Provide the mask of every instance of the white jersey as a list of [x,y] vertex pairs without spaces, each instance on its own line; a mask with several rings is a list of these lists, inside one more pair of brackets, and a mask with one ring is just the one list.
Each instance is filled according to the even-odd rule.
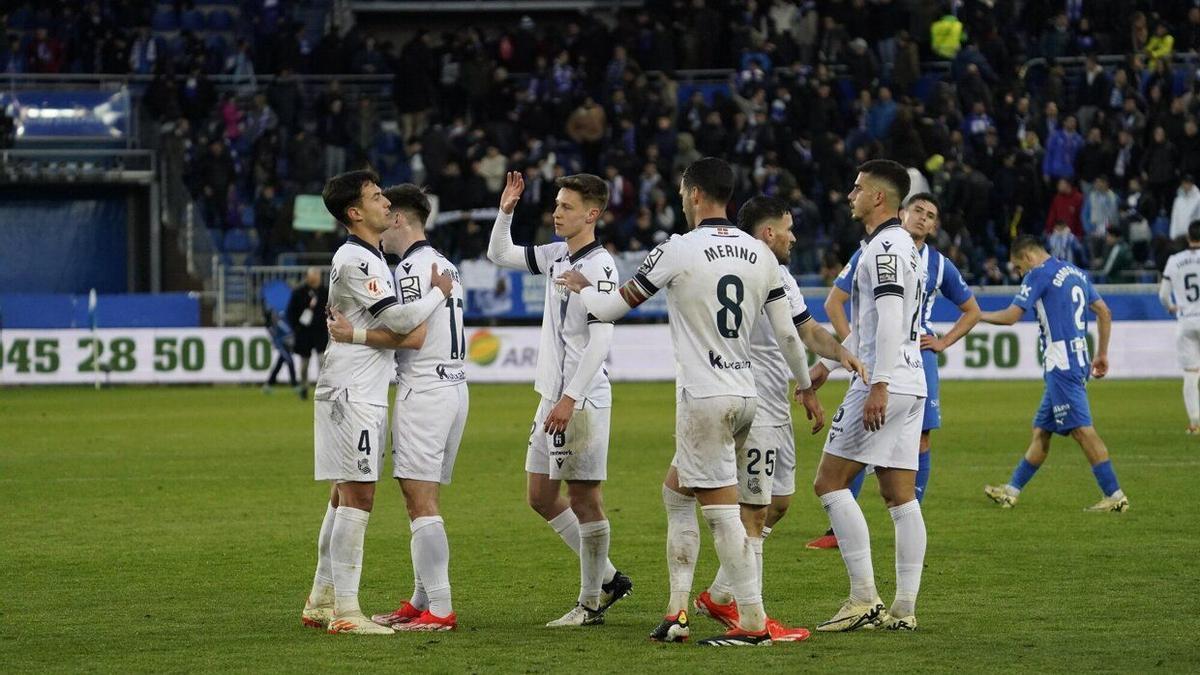
[[[790,423],[790,384],[792,373],[781,353],[771,325],[763,313],[755,327],[751,339],[751,358],[758,399],[758,405],[754,420],[754,426],[778,426]],[[812,319],[798,285],[786,266],[779,265],[779,274],[795,325],[799,327]]]
[[1163,278],[1170,283],[1175,303],[1178,308],[1177,317],[1181,319],[1193,319],[1200,318],[1200,249],[1189,248],[1174,254],[1169,258],[1163,271]]
[[457,268],[426,241],[419,241],[411,245],[395,268],[395,286],[401,303],[406,304],[420,300],[432,290],[432,266],[436,264],[440,272],[447,270],[455,282],[451,296],[433,311],[426,323],[426,336],[422,347],[417,350],[396,350],[395,357],[397,380],[400,385],[421,392],[441,387],[465,383],[466,379],[463,364],[466,352],[465,331],[463,324],[464,296]]
[[[919,341],[922,302],[927,272],[921,264],[921,257],[909,233],[902,228],[897,218],[883,224],[862,243],[860,260],[855,271],[851,290],[852,312],[851,320],[852,342],[848,347],[865,365],[869,373],[873,374],[877,359],[876,346],[878,323],[877,299],[887,296],[897,296],[903,299],[903,324],[884,329],[902,331],[901,345],[888,388],[889,392],[925,397],[927,392]],[[850,388],[869,389],[868,384],[856,377]]]
[[[353,327],[367,329],[383,327],[377,318],[384,310],[398,303],[391,274],[380,250],[352,234],[335,253],[331,265],[328,303],[342,312]],[[324,355],[314,395],[316,400],[331,400],[342,390],[348,392],[348,401],[387,406],[393,350],[376,348],[364,345],[331,341]]]
[[[543,398],[557,402],[576,374],[581,357],[589,341],[588,325],[600,321],[588,313],[582,298],[553,281],[567,270],[576,269],[595,285],[599,292],[614,293],[619,285],[617,269],[611,254],[595,241],[570,254],[566,242],[556,242],[551,244],[523,247],[528,268],[531,273],[547,275],[546,291],[534,388]],[[582,389],[583,398],[575,403],[578,408],[587,400],[595,407],[611,407],[611,389],[606,368],[601,365],[590,383]]]
[[723,219],[706,219],[688,234],[674,236],[654,249],[644,261],[633,279],[650,295],[665,287],[676,368],[676,387],[694,398],[721,396],[756,397],[755,379],[751,369],[751,336],[764,305],[785,298],[775,255],[761,242]]

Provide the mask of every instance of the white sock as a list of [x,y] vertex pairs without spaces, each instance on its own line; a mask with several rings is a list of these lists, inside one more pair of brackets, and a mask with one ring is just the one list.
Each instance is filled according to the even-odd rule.
[[1183,379],[1183,396],[1186,410],[1191,426],[1200,425],[1200,372],[1195,372],[1185,371]]
[[761,533],[761,539],[765,540],[768,537],[772,530],[772,528],[767,526],[763,526]]
[[733,594],[732,581],[726,568],[722,565],[718,569],[716,574],[708,589],[710,596],[714,603],[722,605],[728,604],[734,600]]
[[581,578],[581,586],[579,602],[589,609],[598,609],[602,590],[605,561],[607,561],[611,532],[609,521],[601,520],[579,524],[581,544],[580,566]]
[[670,598],[667,614],[674,615],[687,608],[699,551],[699,529],[695,510],[696,502],[695,498],[681,494],[663,485],[662,496],[667,515],[667,533],[666,552],[670,583]]
[[750,545],[755,557],[757,589],[759,595],[762,596],[763,562],[763,537],[748,537]]
[[726,570],[734,590],[734,597],[738,604],[741,628],[750,631],[762,631],[765,627],[765,615],[761,595],[758,591],[753,553],[743,524],[740,518],[740,506],[734,504],[702,506],[702,511],[713,535],[714,545],[722,565]]
[[850,594],[852,599],[861,602],[869,602],[877,596],[874,580],[870,548],[869,530],[862,511],[849,489],[840,489],[820,496],[820,500],[830,519],[831,525],[837,538],[840,551],[850,578]]
[[448,570],[450,555],[443,519],[439,516],[425,516],[411,521],[413,560],[429,600],[429,611],[436,616],[445,617],[452,613],[451,592]]
[[[567,508],[557,516],[547,522],[578,557],[581,552],[581,543],[578,518],[571,508]],[[606,556],[604,566],[603,583],[610,583],[617,571],[611,562]]]
[[339,506],[337,510],[331,533],[330,544],[331,565],[335,591],[335,615],[343,616],[361,613],[358,600],[358,592],[361,577],[364,539],[370,512],[345,506]]
[[409,602],[414,608],[422,611],[429,608],[429,599],[416,564],[417,556],[417,538],[410,536],[410,552],[412,563],[414,583],[414,588],[411,596]]
[[308,600],[309,606],[327,605],[332,600],[334,583],[330,553],[330,542],[337,511],[331,504],[327,503],[327,508],[318,534],[318,561],[312,587]]
[[915,500],[889,509],[894,522],[896,549],[896,595],[890,611],[897,617],[912,616],[915,612],[915,604],[920,585],[926,549],[927,536],[919,501]]

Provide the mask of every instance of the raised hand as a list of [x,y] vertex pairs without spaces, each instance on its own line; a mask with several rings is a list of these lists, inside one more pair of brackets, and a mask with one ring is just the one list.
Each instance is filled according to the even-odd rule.
[[506,173],[506,183],[500,199],[500,210],[506,214],[511,215],[523,192],[524,188],[524,181],[523,174],[519,171],[511,171]]

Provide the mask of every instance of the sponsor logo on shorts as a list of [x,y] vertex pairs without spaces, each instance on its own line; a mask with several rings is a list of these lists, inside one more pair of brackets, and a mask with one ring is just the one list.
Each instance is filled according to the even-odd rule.
[[439,364],[435,369],[436,374],[440,380],[459,381],[465,381],[466,378],[465,373],[462,369],[451,370],[444,364]]
[[840,406],[832,419],[832,423],[837,423],[841,421],[844,416],[845,411],[844,406]]
[[369,475],[371,473],[371,469],[369,461],[365,458],[357,460],[357,465],[360,472],[365,475]]
[[554,450],[549,453],[551,458],[554,460],[558,468],[562,468],[565,460],[573,455],[573,451],[566,449],[562,449],[560,450]]
[[1064,423],[1068,414],[1071,412],[1071,405],[1068,403],[1053,406],[1053,414],[1056,426]]
[[741,370],[751,368],[751,363],[749,360],[741,361],[726,361],[722,355],[718,354],[709,349],[709,356],[710,366],[717,369],[722,369]]
[[[565,433],[561,431],[552,434],[552,443],[555,448],[563,448],[565,445]],[[566,451],[567,454],[570,454],[570,451]]]

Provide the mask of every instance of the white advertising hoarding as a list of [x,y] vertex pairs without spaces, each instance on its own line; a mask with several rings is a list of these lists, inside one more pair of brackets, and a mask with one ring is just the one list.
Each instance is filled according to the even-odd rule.
[[[264,328],[172,328],[162,329],[44,330],[6,330],[0,333],[0,384],[89,384],[98,381],[117,383],[262,383],[275,360],[275,352]],[[944,354],[940,373],[944,379],[1040,379],[1036,323],[1023,322],[1011,327],[980,326]],[[539,331],[537,327],[468,328],[468,380],[478,382],[533,382]],[[1115,322],[1110,350],[1110,376],[1117,378],[1176,377],[1180,372],[1175,359],[1175,323],[1168,321]],[[617,326],[608,367],[613,380],[632,381],[672,380],[675,375],[673,353],[667,324]],[[950,327],[946,324],[934,326],[942,332]]]

